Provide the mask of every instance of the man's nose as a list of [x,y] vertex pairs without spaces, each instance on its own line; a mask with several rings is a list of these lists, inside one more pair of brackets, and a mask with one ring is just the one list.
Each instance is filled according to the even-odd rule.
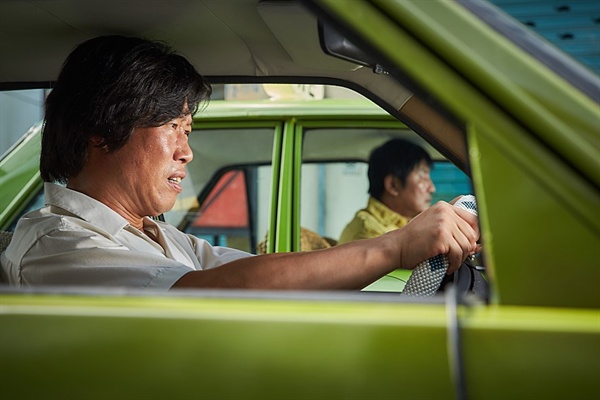
[[187,140],[183,140],[180,146],[179,146],[175,156],[175,159],[180,161],[184,163],[188,163],[192,161],[193,157],[193,152]]

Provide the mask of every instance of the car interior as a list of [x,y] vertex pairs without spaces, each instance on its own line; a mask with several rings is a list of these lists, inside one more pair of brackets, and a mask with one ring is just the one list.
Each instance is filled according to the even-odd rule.
[[[470,173],[466,140],[466,127],[434,98],[399,71],[387,71],[378,55],[361,51],[360,42],[352,43],[352,33],[320,13],[316,5],[309,1],[237,0],[234,13],[227,1],[213,0],[175,0],[146,7],[143,1],[120,2],[109,10],[102,1],[86,3],[84,12],[78,11],[80,6],[75,0],[59,1],[49,0],[31,2],[11,1],[2,3],[3,14],[13,16],[3,20],[0,54],[12,54],[0,64],[0,89],[9,90],[40,88],[50,90],[64,59],[77,44],[93,36],[117,33],[164,41],[190,60],[213,85],[240,84],[268,84],[329,85],[345,87],[371,100],[414,132],[431,153],[452,163],[469,178]],[[263,148],[263,155],[251,160],[244,160],[244,151],[236,151],[232,143],[243,144],[238,138],[228,144],[230,159],[219,161],[223,164],[195,175],[188,194],[182,197],[166,220],[199,235],[207,235],[202,226],[213,222],[203,222],[190,215],[189,210],[198,210],[210,203],[211,189],[218,185],[218,178],[235,179],[230,175],[240,171],[246,184],[250,177],[260,176],[272,152],[270,137]],[[341,142],[324,135],[307,136],[305,143],[306,169],[324,159],[318,152],[328,147],[322,141]],[[355,153],[349,147],[347,153],[337,145],[338,161],[364,163],[367,155]],[[265,232],[265,226],[251,233],[244,246],[255,250]],[[202,145],[191,144],[199,158],[208,159],[206,140],[203,136]],[[254,222],[265,220],[258,214],[267,212],[256,207]],[[21,20],[27,20],[30,28],[23,32]],[[369,139],[373,145],[380,140],[376,134]],[[220,236],[210,233],[216,242]],[[318,230],[318,221],[311,229]],[[256,204],[269,204],[264,200]],[[327,162],[334,161],[327,155]]]
[[[0,0],[0,92],[14,94],[22,104],[33,102],[21,93],[33,89],[41,98],[51,91],[65,58],[79,44],[96,36],[117,34],[163,41],[190,61],[214,88],[210,106],[196,115],[188,141],[195,155],[174,209],[157,218],[208,241],[253,252],[302,251],[305,241],[316,240],[318,246],[335,246],[341,228],[366,201],[366,162],[371,149],[392,137],[406,137],[423,146],[433,158],[437,200],[450,200],[458,194],[476,195],[483,251],[437,285],[431,297],[402,295],[413,273],[398,270],[360,291],[274,291],[215,289],[162,291],[136,288],[79,286],[18,287],[5,284],[0,277],[0,398],[191,398],[329,399],[378,398],[535,399],[592,398],[600,389],[599,261],[600,191],[598,108],[600,101],[600,60],[599,41],[600,6],[594,0],[363,0],[89,0]],[[17,116],[11,109],[0,118],[0,138],[15,138],[6,155],[18,148],[20,158],[0,157],[0,231],[0,253],[8,244],[16,225],[6,217],[43,207],[44,197],[38,169],[41,123],[9,133],[1,120]],[[241,97],[258,88],[273,98],[286,97],[290,89],[316,105],[329,88],[340,88],[372,103],[358,127],[341,118],[321,126],[327,109],[312,121],[299,114],[292,117],[295,127],[282,134],[283,118],[259,117],[252,98],[237,99],[218,111],[233,90]],[[237,123],[226,109],[235,103],[247,105]],[[285,148],[294,162],[280,160],[286,138],[302,139]],[[281,201],[279,188],[294,185]]]
[[[258,84],[272,84],[335,85],[345,87],[369,98],[421,136],[420,141],[438,159],[449,160],[468,176],[468,167],[464,134],[458,126],[431,102],[420,99],[357,47],[341,35],[326,21],[319,19],[305,3],[294,1],[264,1],[246,0],[235,2],[239,12],[232,13],[227,1],[205,0],[194,2],[176,0],[145,8],[144,2],[124,2],[108,11],[101,1],[87,4],[85,12],[77,12],[76,2],[66,1],[25,2],[11,1],[1,5],[7,15],[26,15],[31,27],[24,34],[16,18],[3,22],[4,35],[0,41],[0,53],[12,55],[9,61],[0,63],[0,88],[4,90],[35,88],[50,89],[65,57],[79,42],[96,35],[115,33],[145,37],[164,41],[189,59],[213,85],[233,83]],[[238,139],[228,142],[230,160],[220,160],[219,173],[234,169],[234,165],[264,165],[272,153],[270,137],[267,132],[263,155],[254,160],[244,160],[243,151],[235,151],[233,143],[244,144]],[[195,198],[183,195],[166,220],[202,235],[201,222],[194,227],[189,214],[176,216],[177,210],[194,208],[209,195],[206,191]],[[345,150],[338,145],[336,158],[345,162],[365,161],[369,149],[387,135],[370,135],[362,131],[355,134],[365,136],[366,143],[358,154],[350,145]],[[334,139],[312,134],[307,136],[305,151],[306,164],[323,158],[321,141]],[[191,191],[205,187],[208,181],[217,179],[213,168],[208,168],[194,175]],[[211,141],[204,136],[197,146],[192,139],[191,145],[197,157],[210,163]],[[249,250],[254,250],[264,235],[265,227],[250,236]],[[220,131],[218,140],[227,140],[227,133]],[[364,201],[364,195],[355,202],[357,206]],[[39,195],[30,208],[40,203]],[[19,37],[19,41],[9,40],[10,37]],[[345,139],[343,143],[359,142]],[[244,171],[247,177],[250,170],[246,167]],[[327,235],[335,238],[336,232]],[[333,161],[330,155],[325,160]]]
[[[280,101],[270,118],[255,111],[261,122],[248,126],[253,117],[242,118],[247,108],[268,108],[268,101],[238,102],[212,100],[210,105],[196,116],[194,133],[190,136],[190,144],[199,162],[190,165],[184,193],[172,210],[165,215],[167,221],[187,232],[198,234],[219,235],[218,228],[219,224],[226,229],[225,213],[231,215],[236,209],[234,200],[227,197],[238,195],[247,210],[241,211],[248,222],[231,222],[230,233],[243,226],[249,228],[245,245],[239,249],[255,253],[257,244],[267,231],[268,209],[274,134],[282,120],[294,120],[294,126],[302,131],[301,212],[302,226],[337,241],[343,227],[351,218],[354,213],[366,204],[368,191],[367,162],[371,150],[392,138],[403,138],[417,143],[427,151],[434,160],[432,175],[436,189],[432,201],[442,200],[449,201],[460,195],[473,192],[469,178],[413,131],[381,111],[377,121],[367,122],[372,116],[353,115],[355,122],[328,114],[326,123],[313,115],[296,115],[298,103]],[[212,121],[219,118],[221,110],[230,107],[243,109],[226,123]],[[331,197],[339,195],[336,206],[318,203],[325,197]],[[328,103],[313,101],[311,107],[304,106],[305,110],[318,109]],[[310,189],[320,185],[326,194],[319,196]],[[322,218],[326,211],[310,212],[320,207],[328,209],[327,219]],[[221,200],[234,202],[233,206],[220,205]],[[341,102],[341,108],[354,102]],[[226,207],[229,212],[216,215]],[[234,185],[244,185],[242,192]],[[222,221],[207,221],[220,217]],[[373,113],[372,106],[367,113]]]

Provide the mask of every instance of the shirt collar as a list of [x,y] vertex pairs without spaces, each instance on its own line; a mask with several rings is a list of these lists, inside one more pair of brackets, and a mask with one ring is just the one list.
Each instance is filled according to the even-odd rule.
[[51,183],[45,183],[44,189],[45,191],[45,201],[46,205],[58,207],[66,211],[71,214],[99,227],[111,234],[115,235],[128,224],[128,221],[106,205],[82,193]]
[[402,226],[408,223],[409,219],[397,213],[389,208],[384,204],[375,198],[373,197],[369,197],[367,208],[368,212],[375,216],[378,219],[385,225],[391,225]]

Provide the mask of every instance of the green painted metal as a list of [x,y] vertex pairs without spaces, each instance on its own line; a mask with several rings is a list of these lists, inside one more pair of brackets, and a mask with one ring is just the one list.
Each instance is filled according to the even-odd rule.
[[288,252],[292,250],[294,245],[292,229],[293,225],[292,219],[294,203],[293,197],[294,193],[293,187],[294,169],[295,126],[293,121],[287,121],[282,130],[282,147],[279,169],[280,169],[279,178],[278,195],[276,209],[277,216],[275,233],[276,232],[275,252]]
[[[331,118],[329,119],[301,118],[302,125],[306,128],[343,128],[348,127],[367,128],[371,127],[371,128],[408,129],[406,126],[394,118],[387,114],[391,118],[389,119],[385,118],[369,119],[352,120],[352,118],[346,118],[337,119]],[[356,119],[356,114],[352,116]]]
[[[498,34],[464,9],[459,3],[440,0],[420,2],[376,0],[377,5],[392,15],[406,31],[414,35],[446,63],[461,71],[468,71],[468,80],[528,129],[600,186],[600,170],[598,166],[598,155],[600,148],[598,125],[600,110],[595,102],[559,77],[542,64]],[[427,83],[432,92],[444,100],[451,100],[454,93],[436,87],[435,83],[417,63],[412,63],[412,72],[416,78]],[[465,101],[452,106],[465,116],[474,103]],[[397,59],[400,52],[395,51]]]
[[[553,191],[561,187],[559,178],[551,187],[545,185],[525,167],[522,160],[517,160],[509,153],[504,151],[504,136],[497,136],[474,129],[469,138],[474,185],[482,205],[480,222],[484,229],[486,265],[490,265],[495,294],[503,304],[600,308],[598,285],[600,280],[598,232],[593,225],[598,215],[589,220],[576,214],[579,210],[570,210]],[[534,161],[536,147],[531,142],[520,147],[522,151],[529,151]],[[549,176],[560,177],[564,169],[553,168],[546,171]],[[597,201],[597,196],[590,195],[588,201],[592,204]],[[567,176],[562,179],[577,179]]]
[[593,398],[600,388],[600,384],[596,378],[600,373],[600,323],[599,310],[589,310],[557,308],[490,306],[492,307],[464,309],[459,310],[467,392],[468,398],[477,399],[542,399]]
[[[194,397],[227,399],[246,398],[275,399],[298,399],[317,398],[336,399],[361,398],[384,399],[397,392],[409,398],[448,398],[452,392],[445,355],[444,305],[415,305],[327,300],[315,301],[285,299],[273,300],[148,297],[126,298],[83,296],[19,296],[1,295],[0,300],[0,340],[3,345],[0,370],[3,380],[0,391],[6,398],[71,398],[90,399],[101,398],[180,399]],[[36,385],[29,385],[31,366],[45,373],[35,377]],[[428,374],[414,374],[415,370],[428,370]]]
[[230,129],[243,127],[250,128],[271,128],[275,129],[279,122],[273,120],[273,118],[264,119],[260,118],[248,120],[238,119],[224,119],[218,118],[214,119],[202,118],[196,115],[193,121],[193,130],[212,129]]
[[[477,22],[471,14],[451,2],[381,2],[384,12],[366,2],[318,1],[355,29],[457,116],[472,130],[469,141],[473,174],[480,177],[475,183],[475,192],[479,197],[481,222],[484,233],[486,265],[494,279],[495,300],[503,303],[554,306],[600,307],[600,298],[597,293],[600,234],[600,194],[589,182],[598,180],[598,106],[563,81],[486,26]],[[482,76],[484,68],[478,65],[480,54],[495,53],[496,66]],[[471,61],[457,60],[432,42],[441,35],[448,36],[441,42]],[[524,100],[532,102],[525,114],[516,111],[510,102],[521,105]],[[579,161],[570,153],[579,151],[581,147],[586,147]],[[559,112],[552,105],[558,97],[563,110]],[[572,272],[564,285],[560,283],[566,270]],[[578,276],[590,276],[589,280],[575,284]],[[534,278],[540,288],[535,289],[529,284]],[[572,143],[563,148],[561,143],[568,138]],[[511,65],[498,61],[505,56]],[[549,130],[547,120],[556,125]],[[524,75],[531,85],[521,82]],[[369,26],[378,26],[376,32]]]
[[361,290],[367,292],[373,291],[376,292],[395,292],[399,293],[403,291],[406,283],[412,273],[411,270],[398,269],[390,273],[374,282]]
[[301,216],[301,210],[300,212],[301,203],[300,199],[301,195],[301,181],[302,159],[302,149],[304,128],[294,117],[294,142],[292,164],[292,207],[290,220],[292,229],[293,242],[292,251],[301,251],[301,236],[300,232],[301,226],[300,220]]
[[10,151],[7,156],[0,161],[0,229],[5,230],[10,226],[15,215],[19,214],[23,209],[27,203],[40,189],[42,185],[39,175],[39,161],[41,130],[42,126],[40,122],[30,129],[22,141],[17,144],[15,148]]
[[[1,294],[0,299],[0,341],[2,345],[1,392],[4,396],[24,398],[188,398],[195,393],[204,398],[326,399],[369,398],[453,398],[453,389],[448,372],[450,367],[446,358],[446,313],[444,304],[415,304],[322,299],[308,300],[243,298],[145,297]],[[511,395],[529,394],[533,398],[584,398],[600,389],[596,376],[600,373],[598,312],[587,310],[476,306],[459,310],[469,395],[473,398],[498,399]],[[28,384],[32,366],[45,372],[36,377],[36,385]],[[563,362],[560,375],[552,369],[557,355]],[[538,385],[554,378],[557,384]]]
[[355,99],[324,99],[316,101],[296,100],[282,100],[274,101],[270,100],[236,101],[212,101],[210,107],[200,110],[195,116],[195,121],[230,121],[241,120],[248,121],[249,116],[255,121],[263,119],[279,119],[293,117],[300,117],[304,118],[317,117],[324,119],[336,118],[351,119],[364,119],[370,116],[377,118],[386,118],[395,119],[386,112],[367,99],[353,98]]
[[281,183],[280,177],[283,147],[283,126],[277,126],[275,131],[274,138],[272,165],[271,199],[270,208],[270,212],[269,229],[267,233],[267,253],[272,253],[276,251],[277,234],[278,226],[277,222],[279,205],[279,187]]

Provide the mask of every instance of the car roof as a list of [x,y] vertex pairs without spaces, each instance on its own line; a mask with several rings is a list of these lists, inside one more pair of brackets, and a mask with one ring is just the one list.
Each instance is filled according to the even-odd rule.
[[198,121],[225,118],[230,119],[256,117],[278,118],[282,116],[289,117],[308,117],[349,118],[373,118],[387,120],[396,120],[380,107],[367,99],[330,99],[304,100],[244,100],[240,101],[224,100],[212,100],[208,107],[200,109],[194,118]]
[[[326,126],[330,131],[337,130],[344,131],[335,136],[339,142],[338,148],[344,147],[345,151],[339,150],[333,159],[360,160],[366,162],[372,147],[381,144],[392,133],[382,133],[392,128],[395,132],[392,137],[401,137],[419,144],[436,161],[448,161],[437,150],[411,130],[377,105],[365,98],[299,100],[292,99],[274,101],[267,99],[235,101],[229,100],[212,100],[207,107],[200,109],[194,117],[195,128],[203,128],[203,123],[207,123],[210,128],[219,129],[233,129],[230,124],[222,125],[223,122],[240,122],[239,128],[240,134],[249,132],[247,122],[263,120],[275,121],[292,120],[296,123],[309,121],[319,121],[324,125],[312,125],[313,128]],[[323,155],[320,151],[306,156],[312,160],[328,160],[327,151],[331,149],[332,135],[318,135],[310,137],[315,149],[323,148]],[[239,159],[244,159],[244,155],[239,153]],[[333,120],[339,121],[334,125],[330,125]],[[271,158],[261,160],[267,163]],[[370,120],[374,125],[368,125]]]

